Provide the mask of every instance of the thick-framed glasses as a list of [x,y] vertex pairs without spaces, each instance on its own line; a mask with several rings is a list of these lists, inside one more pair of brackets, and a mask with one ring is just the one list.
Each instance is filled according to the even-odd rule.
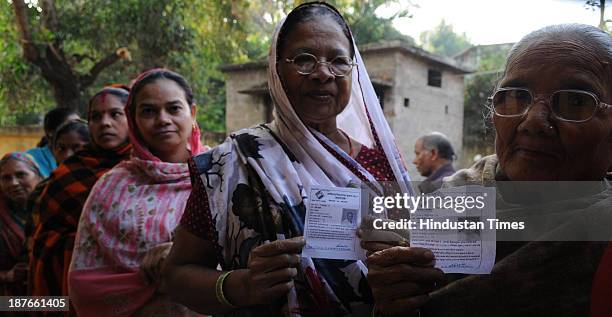
[[337,77],[342,77],[348,75],[356,64],[352,60],[352,59],[346,56],[337,56],[329,62],[319,60],[314,55],[307,53],[301,53],[291,59],[287,58],[284,62],[291,63],[295,66],[298,73],[302,75],[308,75],[314,72],[320,64],[327,66],[332,74]]
[[554,116],[560,120],[572,122],[584,122],[589,120],[594,116],[597,111],[603,111],[612,106],[608,104],[601,102],[596,95],[588,91],[576,90],[558,90],[550,94],[535,98],[533,93],[529,89],[514,87],[498,88],[492,96],[488,98],[488,104],[492,107],[494,114],[500,117],[520,117],[526,115],[532,105],[541,100],[546,100]]

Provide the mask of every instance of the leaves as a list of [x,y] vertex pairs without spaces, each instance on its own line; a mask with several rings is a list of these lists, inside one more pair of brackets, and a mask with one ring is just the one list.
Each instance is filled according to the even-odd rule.
[[472,45],[467,37],[465,33],[461,34],[455,33],[452,25],[446,23],[444,19],[432,30],[423,32],[420,35],[420,39],[425,49],[438,54],[451,57],[465,49],[469,48]]
[[[56,24],[44,22],[49,20],[41,6],[41,1],[25,1],[33,40],[41,52],[47,43],[52,43],[61,51],[72,70],[81,76],[87,76],[95,63],[122,47],[127,47],[132,61],[121,60],[103,70],[92,86],[86,88],[80,87],[80,108],[85,109],[88,98],[105,85],[113,83],[129,83],[141,71],[154,67],[166,67],[183,74],[192,86],[198,107],[197,120],[204,131],[225,131],[225,84],[223,75],[219,70],[220,65],[263,59],[267,54],[274,26],[293,8],[305,0],[261,0],[257,1],[235,0],[124,0],[120,1],[108,0],[55,0]],[[13,9],[9,1],[0,1],[0,112],[0,126],[39,123],[43,113],[57,104],[52,87],[42,77],[39,68],[26,62],[22,55]],[[406,6],[388,18],[376,15],[376,10],[385,5],[404,3],[398,0],[336,0],[332,2],[344,15],[352,29],[357,42],[361,44],[382,40],[400,39],[412,43],[412,39],[403,35],[393,28],[393,19],[409,16]]]

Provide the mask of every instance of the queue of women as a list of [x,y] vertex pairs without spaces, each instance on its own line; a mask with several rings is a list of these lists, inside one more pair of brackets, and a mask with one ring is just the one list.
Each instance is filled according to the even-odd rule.
[[[385,180],[395,182],[400,191],[412,193],[405,164],[395,144],[395,137],[386,121],[349,27],[339,12],[329,4],[317,2],[297,6],[277,27],[271,44],[268,62],[268,83],[274,106],[274,121],[231,133],[225,142],[211,149],[201,144],[193,92],[184,77],[166,69],[152,69],[140,75],[130,89],[120,86],[106,87],[90,99],[86,122],[64,112],[47,135],[49,151],[59,165],[49,174],[31,153],[9,152],[0,162],[0,281],[2,295],[70,296],[70,316],[194,316],[216,314],[242,316],[518,316],[612,316],[612,247],[607,241],[498,243],[498,254],[492,272],[486,275],[445,274],[435,266],[435,255],[431,250],[382,241],[361,241],[368,254],[366,261],[331,260],[301,257],[307,196],[310,186],[365,187],[382,196],[386,192]],[[600,185],[562,205],[579,214],[594,209],[612,211],[612,185],[605,178],[612,169],[612,36],[594,27],[574,24],[545,27],[526,36],[511,49],[503,75],[490,99],[491,117],[496,133],[496,153],[444,180],[446,187],[507,181],[596,181]],[[536,201],[524,206],[512,194],[497,196],[513,208],[511,212],[534,212],[555,207],[555,201]]]

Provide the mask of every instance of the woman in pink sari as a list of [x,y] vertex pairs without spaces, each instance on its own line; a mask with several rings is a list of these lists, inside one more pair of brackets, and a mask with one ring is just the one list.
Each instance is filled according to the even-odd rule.
[[140,75],[134,84],[126,106],[133,153],[131,159],[120,163],[98,180],[85,204],[78,228],[69,276],[69,292],[72,304],[79,316],[184,316],[193,314],[185,308],[166,299],[160,272],[165,258],[172,244],[173,232],[181,217],[191,189],[187,160],[192,155],[198,154],[205,149],[200,142],[200,133],[195,120],[196,110],[191,89],[183,77],[168,70],[154,69]]

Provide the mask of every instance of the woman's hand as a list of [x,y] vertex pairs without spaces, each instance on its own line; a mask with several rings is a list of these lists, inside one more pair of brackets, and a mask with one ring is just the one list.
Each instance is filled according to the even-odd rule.
[[248,289],[251,304],[253,305],[269,303],[287,294],[294,286],[293,279],[297,274],[300,261],[300,254],[305,244],[303,237],[298,237],[290,239],[279,240],[259,246],[251,251],[248,266],[248,270],[245,276],[244,284]]
[[148,284],[159,282],[161,282],[161,273],[163,266],[164,260],[168,255],[172,246],[173,242],[166,242],[158,245],[149,250],[145,255],[141,263],[140,268],[140,275],[147,285]]
[[423,248],[394,246],[374,253],[367,258],[367,262],[369,270],[368,281],[375,299],[377,310],[387,317],[397,315],[403,315],[413,312],[427,302],[430,293],[443,283],[444,273],[439,269],[433,267],[435,262],[434,255],[430,250]]
[[357,231],[357,235],[360,239],[361,247],[366,251],[366,255],[369,256],[375,252],[396,246],[409,246],[407,230],[379,230],[374,228],[373,223],[377,218],[369,216],[365,216],[362,221],[361,225]]

